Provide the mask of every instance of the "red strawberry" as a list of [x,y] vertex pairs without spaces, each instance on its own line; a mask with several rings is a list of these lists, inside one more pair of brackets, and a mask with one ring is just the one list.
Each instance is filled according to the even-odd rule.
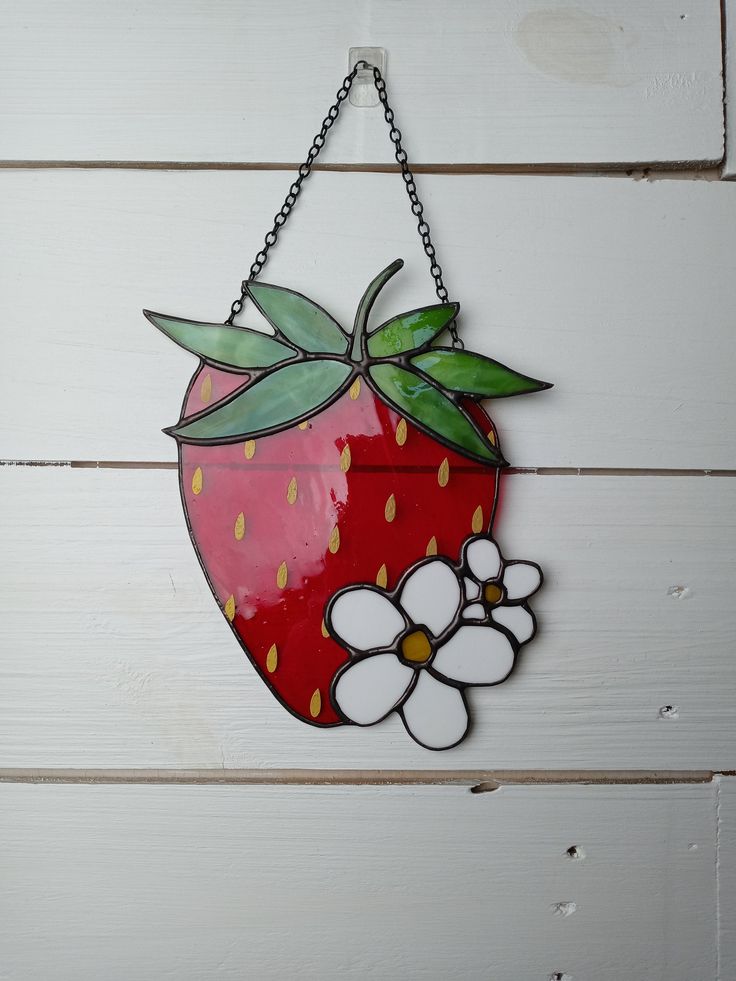
[[457,315],[457,304],[440,304],[399,315],[368,334],[365,326],[376,294],[403,263],[399,259],[373,280],[360,303],[352,338],[324,310],[302,295],[264,284],[248,283],[248,293],[275,329],[275,337],[228,325],[206,324],[145,312],[152,323],[202,359],[185,397],[181,420],[170,432],[179,440],[182,497],[193,542],[210,586],[246,653],[274,694],[295,716],[320,727],[343,722],[330,701],[330,686],[336,671],[348,660],[348,652],[328,635],[324,624],[325,606],[336,591],[352,583],[369,582],[392,588],[405,568],[428,553],[458,554],[465,537],[491,527],[502,462],[493,425],[477,403],[478,398],[517,394],[549,387],[479,355],[436,345],[436,338]]

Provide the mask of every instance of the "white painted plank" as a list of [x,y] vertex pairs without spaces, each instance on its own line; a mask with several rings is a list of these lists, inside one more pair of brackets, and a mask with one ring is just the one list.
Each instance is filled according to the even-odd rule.
[[[422,162],[573,163],[717,162],[722,156],[723,134],[719,3],[715,1],[682,3],[677,0],[583,0],[575,6],[538,0],[473,1],[449,7],[440,0],[321,0],[317,5],[285,0],[269,5],[250,0],[170,0],[136,7],[119,0],[30,0],[3,6],[0,37],[0,78],[4,92],[0,157],[13,160],[301,161],[346,71],[349,46],[374,45],[388,48],[390,93],[410,154]],[[393,160],[381,110],[349,108],[349,117],[333,133],[324,159],[350,163]]]
[[736,2],[732,0],[724,0],[723,7],[724,41],[725,93],[725,157],[721,175],[726,178],[736,178]]
[[717,857],[718,883],[718,924],[719,928],[718,955],[719,964],[718,981],[725,981],[736,976],[736,777],[719,777],[717,788],[718,814]]
[[[10,785],[0,785],[4,910],[0,925],[6,981],[128,981],[223,979],[403,979],[482,981],[489,978],[666,981],[715,978],[715,814],[711,785],[610,787],[508,787],[477,797],[463,787],[145,787]],[[586,857],[572,861],[565,853],[572,844],[583,848]]]
[[[395,717],[378,727],[319,730],[297,721],[276,702],[243,655],[208,590],[185,531],[174,471],[88,470],[16,467],[0,469],[2,563],[0,597],[3,634],[0,692],[0,767],[288,768],[723,769],[732,765],[736,740],[732,695],[735,678],[732,570],[736,530],[736,481],[726,478],[510,477],[496,532],[509,557],[539,560],[548,579],[533,604],[541,629],[507,684],[471,692],[475,728],[461,747],[438,755],[413,744]],[[668,704],[676,709],[662,719],[659,709]]]
[[[717,182],[637,182],[597,178],[426,176],[419,180],[449,289],[463,304],[461,327],[467,345],[557,385],[552,391],[533,397],[495,402],[493,409],[507,458],[517,466],[728,468],[736,466],[733,432],[736,427],[734,386],[736,279],[730,272],[736,209],[736,186]],[[166,340],[140,315],[143,306],[200,319],[223,319],[289,181],[286,173],[34,172],[0,173],[0,216],[13,235],[0,236],[2,330],[0,368],[0,457],[34,459],[175,460],[175,448],[160,428],[175,421],[195,359]],[[434,300],[432,285],[400,180],[396,175],[315,173],[263,275],[266,281],[288,284],[315,297],[348,324],[368,279],[399,254],[408,264],[378,300],[376,318]],[[251,309],[243,322],[258,323]]]
[[724,81],[725,97],[724,101],[725,117],[725,156],[721,173],[722,177],[731,179],[736,178],[736,2],[732,0],[723,0],[724,56]]

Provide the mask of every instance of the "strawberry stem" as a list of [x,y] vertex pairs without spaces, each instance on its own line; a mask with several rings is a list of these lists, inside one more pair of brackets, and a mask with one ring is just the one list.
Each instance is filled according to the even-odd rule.
[[351,353],[351,360],[358,362],[362,361],[365,356],[365,341],[367,320],[373,305],[379,293],[391,277],[403,267],[403,259],[397,259],[378,274],[367,287],[359,303],[356,313],[353,330],[353,339]]

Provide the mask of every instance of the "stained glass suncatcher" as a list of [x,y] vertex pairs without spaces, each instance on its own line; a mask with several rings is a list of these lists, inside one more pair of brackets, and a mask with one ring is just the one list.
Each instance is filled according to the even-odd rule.
[[146,317],[176,343],[199,356],[200,363],[187,390],[180,421],[168,431],[178,441],[182,498],[191,536],[205,575],[238,641],[271,691],[297,717],[315,726],[372,725],[397,711],[413,739],[430,749],[447,749],[465,738],[469,727],[466,687],[502,683],[514,667],[521,647],[534,637],[535,621],[526,601],[541,585],[541,571],[531,562],[505,562],[491,536],[502,460],[497,432],[479,400],[538,392],[549,385],[444,341],[460,310],[457,303],[440,303],[401,313],[376,326],[369,316],[377,294],[404,263],[397,259],[368,284],[349,332],[318,304],[293,290],[250,281],[246,293],[273,328],[273,336],[231,324],[201,323],[146,311]]

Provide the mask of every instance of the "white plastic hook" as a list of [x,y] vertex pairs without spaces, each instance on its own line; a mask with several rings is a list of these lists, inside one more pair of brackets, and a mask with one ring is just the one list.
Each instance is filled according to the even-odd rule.
[[[358,72],[353,82],[349,95],[349,100],[352,105],[359,107],[373,107],[380,104],[371,69],[363,66]],[[348,70],[351,72],[359,61],[365,61],[368,65],[377,67],[385,79],[387,54],[386,49],[378,47],[352,47],[349,49]]]

